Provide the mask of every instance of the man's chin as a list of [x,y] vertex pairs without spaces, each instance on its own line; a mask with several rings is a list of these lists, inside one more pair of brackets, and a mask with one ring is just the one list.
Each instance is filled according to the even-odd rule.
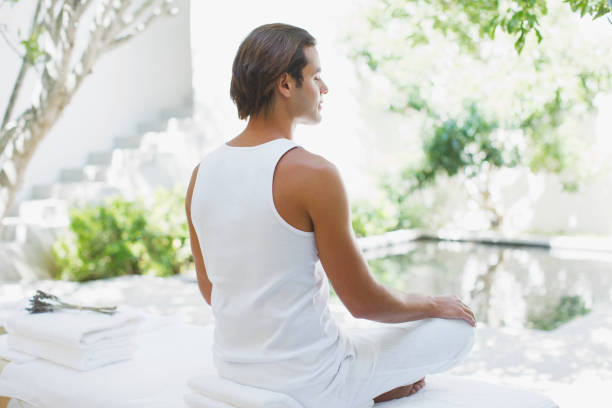
[[322,119],[321,115],[318,115],[314,118],[307,118],[301,119],[296,123],[307,125],[315,125],[320,123]]

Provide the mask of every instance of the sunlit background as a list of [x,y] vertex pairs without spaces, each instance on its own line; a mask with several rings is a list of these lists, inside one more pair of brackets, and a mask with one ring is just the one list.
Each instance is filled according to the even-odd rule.
[[[605,0],[546,2],[546,13],[534,6],[518,19],[519,2],[423,1],[392,0],[226,1],[176,0],[157,20],[123,45],[102,54],[81,86],[34,150],[22,174],[14,164],[32,132],[19,139],[23,111],[36,106],[47,88],[40,81],[53,42],[43,34],[33,42],[26,41],[34,4],[0,0],[0,106],[8,105],[24,56],[35,56],[2,135],[0,157],[0,204],[5,204],[13,173],[21,178],[0,230],[0,321],[39,287],[84,303],[126,303],[157,314],[178,314],[198,325],[215,321],[197,289],[184,216],[183,198],[190,172],[204,155],[241,132],[244,127],[229,96],[232,60],[241,41],[255,26],[278,21],[305,28],[316,38],[324,79],[330,90],[324,97],[321,124],[296,128],[295,142],[337,164],[350,197],[353,229],[374,276],[381,282],[405,291],[434,294],[457,294],[476,311],[480,337],[469,360],[455,373],[541,391],[553,397],[563,407],[584,407],[581,395],[589,394],[589,407],[604,407],[612,375],[612,152],[612,26]],[[351,321],[332,289],[331,301],[336,319],[347,326],[364,323]],[[76,50],[86,50],[89,26],[79,26]],[[89,9],[83,21],[94,19],[96,9]],[[530,13],[537,17],[537,24],[528,25]]]

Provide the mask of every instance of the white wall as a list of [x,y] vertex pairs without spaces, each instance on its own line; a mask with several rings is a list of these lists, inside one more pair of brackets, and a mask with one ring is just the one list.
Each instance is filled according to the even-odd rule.
[[[24,186],[19,198],[24,198],[32,185],[49,183],[56,180],[62,168],[79,167],[84,164],[88,152],[110,149],[113,137],[134,134],[139,123],[154,123],[158,120],[163,110],[178,111],[188,109],[192,102],[192,74],[190,36],[190,0],[177,0],[177,6],[180,10],[179,15],[160,19],[139,36],[101,58],[57,123],[39,146],[26,173]],[[4,42],[0,40],[0,108],[3,112],[19,68],[19,59]],[[0,11],[3,16],[0,20],[9,24],[11,28],[20,27],[23,33],[28,31],[31,10],[20,2],[13,7],[4,6]],[[19,101],[20,109],[27,105],[29,97]],[[86,31],[79,32],[81,42]],[[27,90],[33,88],[30,80]]]

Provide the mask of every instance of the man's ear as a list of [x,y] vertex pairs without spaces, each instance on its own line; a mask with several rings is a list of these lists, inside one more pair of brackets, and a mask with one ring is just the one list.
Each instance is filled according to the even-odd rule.
[[285,72],[277,79],[276,86],[279,93],[284,97],[289,98],[291,95],[294,85],[293,78],[289,74]]

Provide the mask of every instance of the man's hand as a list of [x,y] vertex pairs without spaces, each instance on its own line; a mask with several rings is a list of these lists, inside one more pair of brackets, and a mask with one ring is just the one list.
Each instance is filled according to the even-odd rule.
[[474,326],[476,325],[476,320],[474,314],[471,309],[460,300],[457,296],[451,295],[447,295],[443,296],[434,296],[434,313],[433,317],[451,319],[462,319]]

